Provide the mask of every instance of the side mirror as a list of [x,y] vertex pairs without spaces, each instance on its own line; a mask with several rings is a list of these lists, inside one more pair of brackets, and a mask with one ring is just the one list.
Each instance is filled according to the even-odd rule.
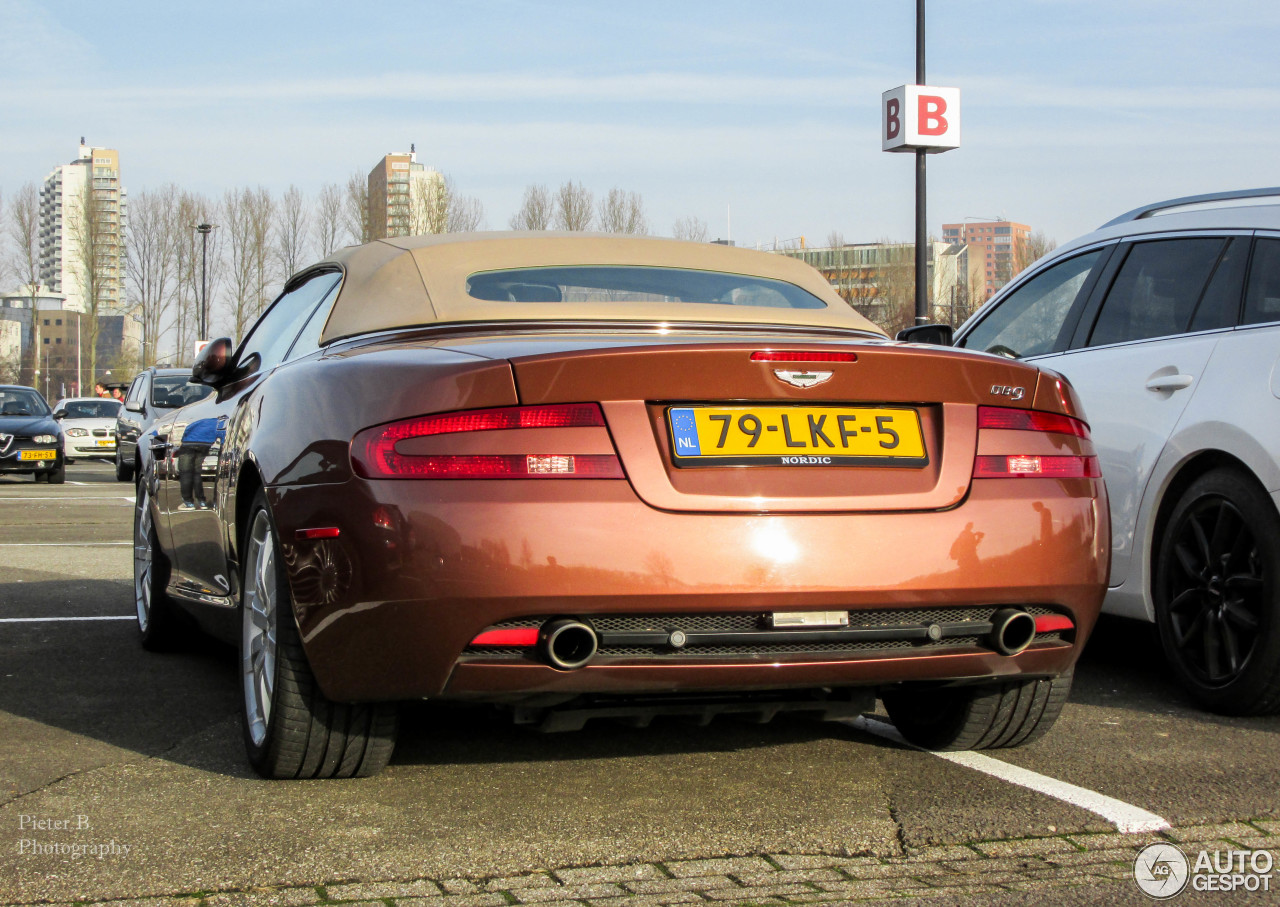
[[945,346],[951,346],[953,342],[953,328],[946,324],[925,324],[912,326],[897,333],[896,339],[900,341]]
[[230,338],[220,338],[209,343],[201,352],[193,365],[191,382],[218,387],[232,374],[231,361],[234,347]]
[[66,411],[62,409],[57,409],[53,414],[53,418],[60,421],[66,417]]
[[140,400],[136,400],[132,401],[127,401],[124,406],[124,409],[131,412],[143,413],[144,409]]

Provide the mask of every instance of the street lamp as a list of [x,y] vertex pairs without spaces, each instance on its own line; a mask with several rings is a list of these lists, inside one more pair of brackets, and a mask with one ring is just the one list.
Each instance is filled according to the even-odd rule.
[[207,320],[208,315],[207,298],[207,243],[208,235],[218,226],[206,222],[194,226],[194,229],[202,236],[202,288],[200,312],[199,340],[207,340],[208,327]]

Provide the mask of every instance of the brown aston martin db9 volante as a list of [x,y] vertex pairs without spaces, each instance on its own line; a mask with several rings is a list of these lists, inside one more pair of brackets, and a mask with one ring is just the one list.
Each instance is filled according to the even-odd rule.
[[143,440],[134,538],[137,609],[143,644],[157,649],[198,625],[240,645],[245,738],[251,764],[266,777],[340,777],[376,773],[392,755],[399,701],[422,698],[508,704],[520,721],[570,728],[591,717],[808,709],[839,718],[871,708],[877,695],[906,739],[937,750],[1013,746],[1038,738],[1062,710],[1075,661],[1095,621],[1108,574],[1108,507],[1087,425],[1071,387],[1054,373],[996,356],[892,341],[853,311],[815,270],[793,259],[726,247],[655,239],[525,233],[396,238],[347,249],[295,276],[238,347],[219,339],[202,352],[191,378],[217,392],[162,419]]

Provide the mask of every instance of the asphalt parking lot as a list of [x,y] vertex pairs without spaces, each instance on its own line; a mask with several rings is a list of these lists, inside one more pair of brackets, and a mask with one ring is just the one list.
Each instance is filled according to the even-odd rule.
[[[582,732],[546,735],[515,727],[499,711],[416,705],[406,710],[401,745],[388,771],[370,780],[266,783],[253,776],[244,760],[237,714],[237,662],[233,651],[208,641],[169,655],[146,654],[135,641],[131,573],[132,486],[115,482],[109,465],[80,462],[60,487],[0,476],[0,827],[0,903],[75,902],[181,896],[184,903],[325,903],[344,900],[428,898],[415,903],[835,902],[898,895],[976,903],[1041,903],[1045,886],[1054,887],[1053,902],[1143,899],[1130,877],[1133,849],[1154,841],[1223,841],[1280,852],[1280,718],[1225,719],[1195,710],[1163,671],[1148,627],[1104,619],[1078,669],[1071,701],[1054,731],[1033,746],[979,758],[947,759],[903,746],[872,716],[852,725],[790,719],[759,726],[722,718],[704,727],[669,718],[642,729],[593,722]],[[1266,897],[1237,891],[1231,902]]]

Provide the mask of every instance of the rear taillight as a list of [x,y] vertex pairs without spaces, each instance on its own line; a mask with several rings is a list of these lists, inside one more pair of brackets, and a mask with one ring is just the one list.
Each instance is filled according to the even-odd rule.
[[524,478],[625,478],[616,455],[567,453],[429,454],[402,453],[397,447],[402,441],[441,435],[506,430],[605,427],[603,414],[596,403],[501,408],[450,413],[418,417],[368,429],[359,433],[352,442],[351,455],[355,472],[366,478],[482,479]]
[[857,356],[854,352],[776,350],[754,351],[750,357],[752,361],[787,362],[857,362]]
[[1021,430],[1067,434],[1087,439],[1090,437],[1088,426],[1081,420],[1061,414],[1001,407],[980,406],[978,413],[978,429]]
[[[1101,470],[1097,457],[1092,455],[985,454],[975,456],[973,478],[1100,478]],[[1002,407],[980,406],[978,410],[978,429],[1024,431],[1073,436],[1087,441],[1090,437],[1088,426],[1081,420],[1062,414]]]

